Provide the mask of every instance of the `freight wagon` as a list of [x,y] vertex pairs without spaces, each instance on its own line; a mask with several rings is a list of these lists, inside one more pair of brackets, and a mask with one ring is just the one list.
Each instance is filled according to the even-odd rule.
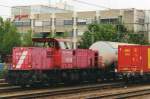
[[139,76],[137,77],[141,76],[139,77],[145,76],[143,77],[149,76],[150,78],[150,46],[134,45],[135,46],[127,45],[125,46],[119,46],[118,51],[118,73],[120,73],[125,76],[129,78],[130,77],[134,77]]

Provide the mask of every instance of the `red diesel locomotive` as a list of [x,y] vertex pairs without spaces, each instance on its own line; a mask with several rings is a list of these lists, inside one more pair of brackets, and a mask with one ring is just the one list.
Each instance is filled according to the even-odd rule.
[[[53,83],[72,82],[81,81],[79,82],[86,81],[95,81],[100,78],[100,77],[105,78],[104,76],[108,70],[105,67],[105,70],[102,70],[101,65],[101,60],[98,56],[99,53],[90,49],[77,49],[75,50],[71,49],[70,50],[67,42],[63,40],[50,38],[33,38],[33,42],[34,47],[15,47],[13,50],[12,61],[13,61],[11,66],[9,69],[7,79],[8,82],[15,85],[29,85],[37,83],[44,83],[49,84]],[[103,76],[101,76],[102,74],[103,72]]]

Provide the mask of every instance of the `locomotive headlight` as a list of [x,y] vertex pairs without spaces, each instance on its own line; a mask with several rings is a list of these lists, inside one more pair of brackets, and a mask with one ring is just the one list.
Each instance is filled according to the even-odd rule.
[[115,71],[116,72],[118,72],[116,68]]
[[15,65],[13,65],[13,68],[15,68]]
[[29,65],[27,66],[30,68],[33,66]]

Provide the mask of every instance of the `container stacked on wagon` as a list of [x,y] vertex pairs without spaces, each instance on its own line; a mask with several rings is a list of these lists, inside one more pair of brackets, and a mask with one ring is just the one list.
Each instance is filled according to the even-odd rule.
[[126,45],[122,46],[119,46],[118,51],[118,72],[124,75],[129,76],[146,76],[147,74],[147,77],[150,73],[150,46],[136,45],[132,46],[134,45],[130,46],[132,45]]

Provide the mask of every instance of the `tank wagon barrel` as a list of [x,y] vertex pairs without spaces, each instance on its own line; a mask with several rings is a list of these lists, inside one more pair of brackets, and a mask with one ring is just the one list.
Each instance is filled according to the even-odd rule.
[[91,45],[89,49],[91,49],[97,51],[98,51],[99,55],[99,65],[101,68],[105,68],[110,66],[118,61],[118,46],[121,45],[136,45],[134,44],[125,43],[115,42],[103,41],[99,41]]

